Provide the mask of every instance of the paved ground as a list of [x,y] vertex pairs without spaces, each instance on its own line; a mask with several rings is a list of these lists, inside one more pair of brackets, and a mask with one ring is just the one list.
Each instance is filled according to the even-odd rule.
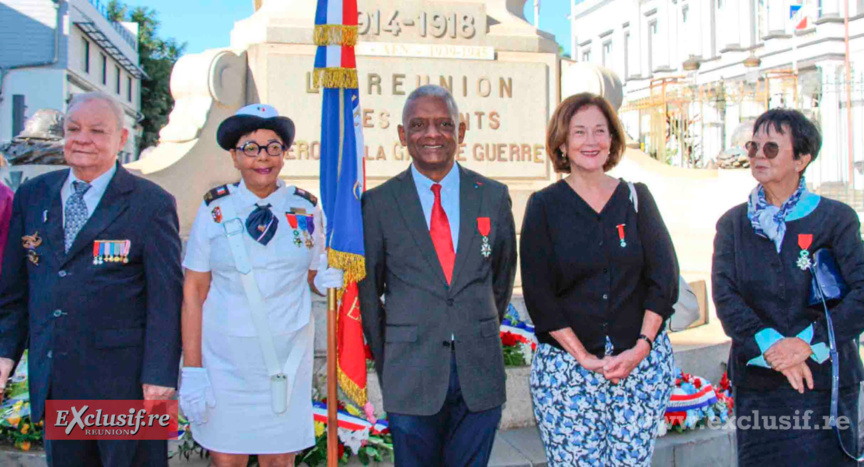
[[[683,435],[670,434],[658,440],[653,465],[658,466],[727,466],[734,465],[734,432],[721,430],[704,430]],[[493,450],[490,467],[527,467],[548,466],[537,428],[532,427],[499,432]],[[39,452],[25,453],[9,450],[0,450],[0,465],[7,467],[45,467],[44,453]],[[210,464],[208,460],[196,459],[189,461],[175,459],[168,464],[173,467],[204,467]],[[360,466],[359,461],[354,461],[350,466]],[[379,467],[388,466],[393,464],[378,464]]]

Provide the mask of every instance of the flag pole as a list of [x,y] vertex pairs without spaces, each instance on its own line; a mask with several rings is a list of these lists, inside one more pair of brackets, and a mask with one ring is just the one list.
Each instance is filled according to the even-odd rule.
[[327,435],[327,467],[336,467],[338,463],[338,417],[337,413],[338,405],[337,380],[337,289],[329,288],[327,296],[328,311],[327,318],[328,327],[327,338],[327,408],[328,412]]

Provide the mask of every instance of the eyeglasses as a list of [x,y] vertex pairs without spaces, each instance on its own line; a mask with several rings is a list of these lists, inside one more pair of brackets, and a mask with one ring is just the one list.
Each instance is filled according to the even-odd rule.
[[[762,151],[767,159],[773,159],[778,155],[779,151],[779,145],[774,142],[767,142],[762,145]],[[755,158],[759,151],[760,147],[759,143],[753,141],[749,141],[744,146],[747,151],[748,158]]]
[[265,150],[266,154],[273,157],[281,157],[287,147],[281,143],[273,141],[264,146],[262,146],[254,142],[246,142],[241,146],[234,149],[241,151],[245,156],[254,158],[259,156],[261,150]]

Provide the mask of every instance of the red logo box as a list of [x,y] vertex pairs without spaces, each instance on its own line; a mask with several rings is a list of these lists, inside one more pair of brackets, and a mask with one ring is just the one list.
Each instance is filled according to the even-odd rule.
[[47,400],[45,416],[45,440],[166,440],[176,438],[178,429],[178,401],[174,400]]

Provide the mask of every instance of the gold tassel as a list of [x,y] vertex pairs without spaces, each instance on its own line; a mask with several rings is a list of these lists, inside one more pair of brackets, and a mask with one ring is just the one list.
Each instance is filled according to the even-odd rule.
[[338,370],[338,383],[343,392],[362,409],[365,405],[367,401],[366,388],[361,388],[343,372],[340,367]]
[[328,251],[328,263],[331,267],[344,270],[344,283],[346,284],[358,282],[365,278],[366,273],[365,268],[365,260],[364,256],[346,252],[336,251],[331,248]]
[[356,69],[349,69],[338,67],[340,68],[315,68],[313,75],[313,88],[318,89],[322,86],[326,88],[335,88],[354,89],[358,88],[358,78]]
[[329,46],[336,45],[352,47],[356,45],[358,36],[357,26],[337,25],[315,25],[313,36],[315,45],[320,46]]

